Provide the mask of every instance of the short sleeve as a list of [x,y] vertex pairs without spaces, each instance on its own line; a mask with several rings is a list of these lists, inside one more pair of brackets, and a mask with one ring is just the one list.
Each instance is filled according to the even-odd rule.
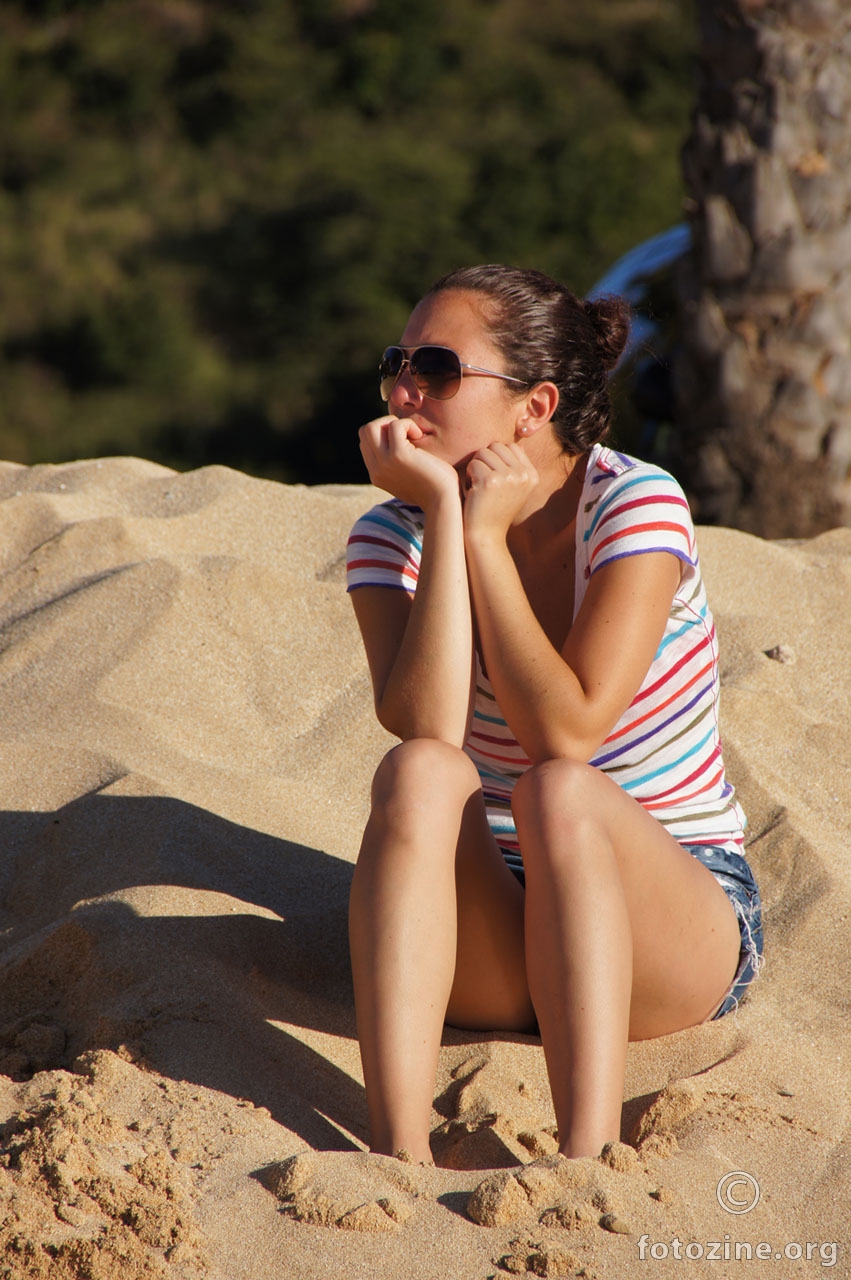
[[585,533],[587,574],[591,576],[604,565],[621,558],[646,552],[664,551],[672,553],[693,570],[698,563],[693,523],[685,495],[676,480],[660,468],[643,464],[623,471],[607,484]]
[[419,509],[394,499],[375,506],[356,522],[349,537],[347,547],[347,588],[349,592],[361,586],[380,586],[402,589],[414,595],[417,583],[422,550],[423,512]]

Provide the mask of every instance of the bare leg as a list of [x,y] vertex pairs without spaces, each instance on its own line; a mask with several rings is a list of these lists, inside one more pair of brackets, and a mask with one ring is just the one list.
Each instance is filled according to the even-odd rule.
[[466,754],[442,742],[420,738],[396,746],[378,767],[373,788],[373,805],[353,879],[350,903],[350,941],[359,1037],[370,1118],[372,1150],[392,1155],[404,1147],[418,1160],[430,1160],[429,1127],[443,1019],[471,1028],[532,1030],[535,1021],[525,976],[522,889],[505,864],[488,828],[478,774]]
[[558,1122],[560,1149],[566,1155],[598,1155],[605,1142],[619,1139],[626,1061],[632,979],[632,937],[628,912],[613,852],[602,831],[580,819],[564,823],[560,838],[571,843],[573,856],[549,863],[531,858],[527,864],[527,966],[530,988],[537,1013]]
[[526,959],[529,985],[541,1032],[564,1155],[597,1155],[605,1142],[619,1138],[627,1040],[663,1034],[702,1021],[714,1010],[735,970],[740,942],[736,918],[725,895],[709,872],[685,851],[643,809],[607,777],[590,766],[559,759],[533,768],[516,784],[514,809],[526,870]]
[[454,972],[456,944],[455,855],[464,808],[471,791],[471,775],[457,765],[461,753],[441,742],[414,739],[392,750],[379,767],[373,785],[373,805],[353,879],[350,901],[350,940],[358,1030],[370,1118],[372,1149],[389,1155],[405,1147],[416,1160],[431,1161],[429,1127],[439,1044]]

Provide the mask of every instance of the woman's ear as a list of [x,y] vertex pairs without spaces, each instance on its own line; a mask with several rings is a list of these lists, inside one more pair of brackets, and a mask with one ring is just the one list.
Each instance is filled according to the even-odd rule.
[[559,392],[555,383],[546,381],[536,385],[520,404],[516,428],[517,436],[529,437],[550,421],[557,408],[559,400]]

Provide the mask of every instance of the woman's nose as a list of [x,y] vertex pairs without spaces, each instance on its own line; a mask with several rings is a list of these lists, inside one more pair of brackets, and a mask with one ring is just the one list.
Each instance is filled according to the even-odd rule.
[[422,398],[422,394],[416,386],[410,374],[409,368],[406,362],[396,380],[390,393],[389,401],[392,405],[401,407],[419,404]]

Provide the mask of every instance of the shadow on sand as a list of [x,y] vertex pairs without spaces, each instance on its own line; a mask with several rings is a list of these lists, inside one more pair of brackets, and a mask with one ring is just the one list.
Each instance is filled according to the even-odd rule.
[[[26,1040],[26,1027],[39,1024],[62,1029],[51,1061],[17,1062],[19,1078],[44,1067],[68,1066],[80,1051],[126,1045],[152,1070],[251,1100],[316,1149],[346,1149],[355,1145],[335,1126],[366,1139],[366,1109],[362,1085],[279,1023],[337,1037],[355,1038],[345,914],[353,866],[327,853],[234,824],[177,798],[118,797],[93,794],[50,813],[0,812],[0,1059]],[[231,900],[211,904],[210,893],[225,895]],[[132,889],[131,902],[118,898]]]

